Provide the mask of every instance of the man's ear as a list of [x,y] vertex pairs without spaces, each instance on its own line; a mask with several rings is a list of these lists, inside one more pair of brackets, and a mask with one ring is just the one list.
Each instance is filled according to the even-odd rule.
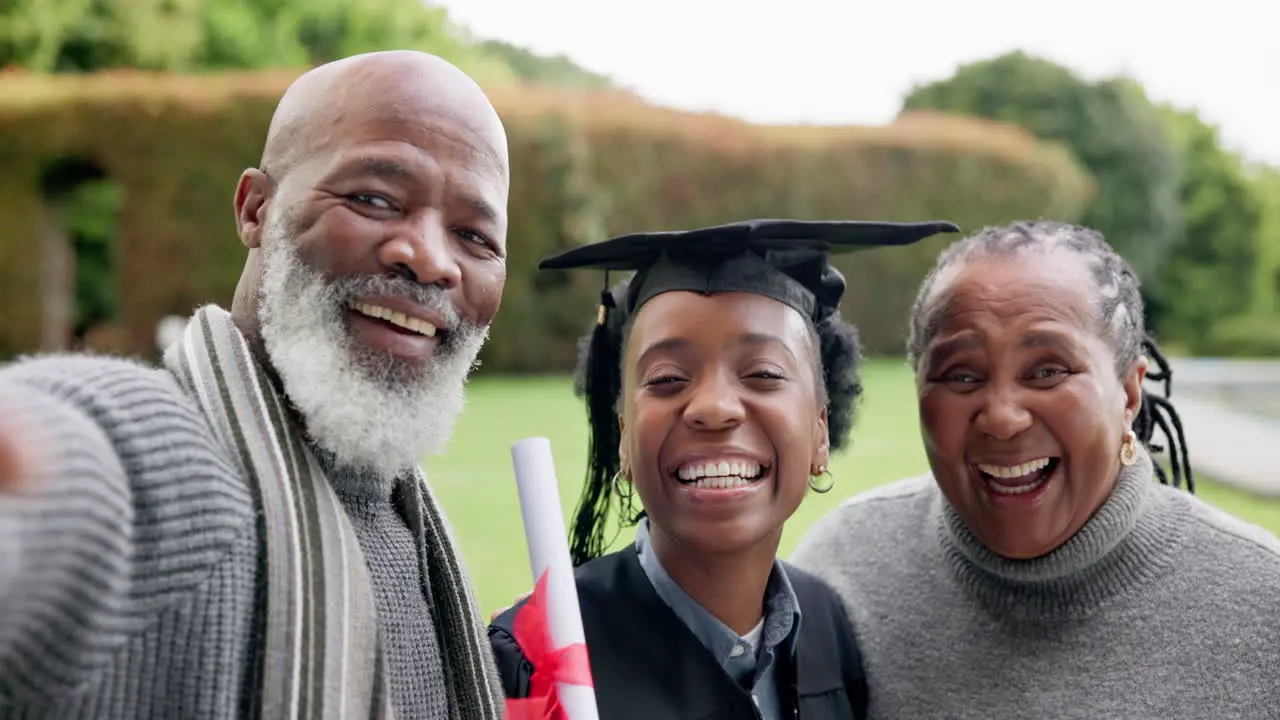
[[245,246],[250,249],[257,249],[261,243],[261,237],[266,221],[267,206],[273,190],[273,183],[267,175],[258,169],[251,168],[245,170],[240,177],[236,188],[234,200],[235,217],[238,235]]
[[1130,427],[1135,419],[1141,407],[1142,387],[1149,364],[1148,359],[1144,356],[1139,356],[1124,378],[1122,383],[1125,397],[1126,430]]

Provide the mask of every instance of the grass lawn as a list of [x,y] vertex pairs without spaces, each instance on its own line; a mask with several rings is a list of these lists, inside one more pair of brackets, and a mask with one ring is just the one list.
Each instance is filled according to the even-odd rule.
[[[573,394],[569,377],[523,378],[480,378],[470,386],[468,403],[445,455],[427,461],[432,484],[445,506],[460,541],[484,611],[501,608],[532,585],[510,453],[511,444],[530,435],[551,438],[567,524],[575,506],[585,468],[586,440],[585,410]],[[901,361],[870,361],[863,374],[867,390],[849,451],[833,458],[831,470],[837,485],[826,495],[810,494],[787,527],[781,552],[786,557],[809,525],[849,495],[927,470],[920,442],[911,376]],[[1280,533],[1280,502],[1260,499],[1199,477],[1196,495],[1240,517]],[[633,535],[625,529],[616,542],[624,545]]]

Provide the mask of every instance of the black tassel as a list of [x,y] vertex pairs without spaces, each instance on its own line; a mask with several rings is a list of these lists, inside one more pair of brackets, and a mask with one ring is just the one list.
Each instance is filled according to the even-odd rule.
[[583,388],[588,412],[589,434],[588,467],[584,486],[575,514],[570,540],[571,563],[576,566],[602,555],[606,548],[605,534],[610,512],[613,479],[620,465],[618,452],[620,437],[617,415],[617,402],[621,389],[620,355],[622,323],[616,312],[616,301],[607,283],[602,293],[597,322],[592,331],[586,358]]

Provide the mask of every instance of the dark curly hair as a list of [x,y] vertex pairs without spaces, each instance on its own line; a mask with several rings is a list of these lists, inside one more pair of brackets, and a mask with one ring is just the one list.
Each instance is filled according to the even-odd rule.
[[[625,309],[628,280],[602,292],[602,307],[606,309],[603,321],[579,341],[579,356],[574,386],[575,394],[586,400],[590,427],[590,445],[587,477],[572,523],[570,542],[571,561],[576,566],[602,555],[611,542],[605,536],[610,517],[616,511],[620,526],[634,525],[645,514],[636,512],[631,497],[619,497],[613,490],[613,478],[620,469],[618,413],[622,387],[621,357],[635,317]],[[808,322],[816,378],[822,378],[817,395],[827,408],[829,446],[833,453],[847,449],[855,418],[856,406],[863,390],[859,374],[862,352],[858,329],[835,313],[818,323]]]

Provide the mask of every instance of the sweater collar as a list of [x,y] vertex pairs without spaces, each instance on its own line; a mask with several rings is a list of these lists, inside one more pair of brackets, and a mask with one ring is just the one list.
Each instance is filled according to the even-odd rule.
[[1003,616],[1014,615],[1044,618],[1085,615],[1109,599],[1168,571],[1184,534],[1188,504],[1176,502],[1155,483],[1151,459],[1144,451],[1135,465],[1122,467],[1110,496],[1081,529],[1059,548],[1041,557],[1028,560],[1010,560],[989,550],[969,529],[951,504],[938,492],[937,523],[948,565],[961,581],[987,608]]
[[[353,502],[372,507],[380,506],[390,509],[392,502],[393,491],[401,478],[384,476],[369,468],[354,467],[340,462],[334,453],[311,442],[309,445],[328,481],[345,504]],[[412,477],[406,471],[404,477]]]

